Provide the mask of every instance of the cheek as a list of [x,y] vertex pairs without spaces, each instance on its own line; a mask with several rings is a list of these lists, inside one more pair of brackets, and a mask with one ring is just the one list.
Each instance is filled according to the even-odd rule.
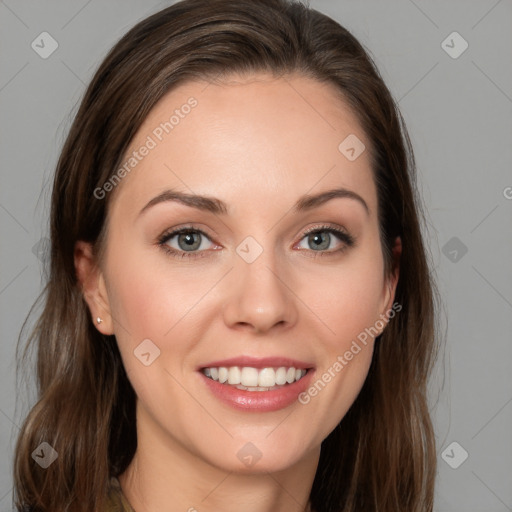
[[343,262],[315,276],[314,282],[323,284],[322,288],[310,286],[307,300],[315,303],[314,311],[329,328],[323,338],[321,362],[311,386],[302,397],[302,402],[315,418],[323,418],[323,422],[314,420],[314,424],[321,434],[319,439],[330,432],[344,416],[357,397],[367,377],[372,358],[375,338],[381,331],[383,326],[382,319],[385,284],[383,273],[383,261],[377,236],[372,241],[345,258]]
[[[213,299],[212,288],[221,276],[219,269],[215,270],[207,265],[179,263],[155,248],[139,247],[133,241],[130,252],[112,251],[109,256],[107,279],[109,284],[109,302],[115,325],[115,334],[125,368],[138,395],[152,402],[152,398],[163,392],[163,400],[173,377],[183,379],[183,369],[188,366],[198,342],[205,337],[205,329],[216,317],[221,299]],[[142,352],[141,346],[149,346],[149,351],[159,355],[147,368],[136,356]]]
[[377,251],[353,252],[338,264],[327,267],[317,269],[308,276],[307,283],[302,283],[300,295],[304,302],[317,316],[326,327],[321,331],[326,333],[324,340],[330,350],[344,351],[357,336],[366,329],[374,326],[379,319],[382,312],[385,285],[383,274],[383,263]]
[[153,338],[161,340],[171,337],[166,335],[194,308],[198,301],[213,284],[206,274],[200,271],[187,271],[180,267],[179,262],[169,262],[164,255],[149,254],[144,251],[132,251],[130,255],[118,258],[113,253],[111,269],[108,276],[110,285],[109,296],[112,313],[122,326],[121,331],[126,331],[134,338]]
[[318,339],[321,344],[317,353],[319,363],[310,387],[299,398],[299,402],[305,406],[310,418],[311,430],[317,432],[317,441],[321,442],[336,426],[342,419],[356,399],[367,377],[373,354],[375,337],[380,333],[383,280],[382,267],[377,259],[361,260],[353,264],[341,265],[331,272],[328,279],[317,275],[315,280],[318,284],[323,283],[322,293],[318,287],[309,289],[304,301],[315,305],[311,308],[322,322],[317,325],[326,334]]

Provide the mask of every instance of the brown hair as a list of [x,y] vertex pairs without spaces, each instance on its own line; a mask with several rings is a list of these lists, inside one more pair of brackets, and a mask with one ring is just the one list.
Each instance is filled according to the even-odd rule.
[[[294,72],[335,86],[343,100],[354,110],[371,144],[372,166],[378,193],[380,235],[387,273],[392,271],[391,246],[398,235],[402,241],[400,272],[395,299],[403,308],[377,340],[369,373],[361,392],[342,421],[324,441],[311,495],[312,508],[317,512],[421,512],[432,511],[436,464],[435,441],[427,403],[427,382],[437,354],[435,315],[437,291],[430,275],[421,230],[422,212],[416,186],[414,157],[403,119],[370,56],[349,32],[327,16],[292,0],[183,0],[141,21],[114,46],[99,68],[86,91],[62,151],[55,174],[51,210],[51,254],[48,281],[43,292],[44,308],[19,361],[25,361],[28,347],[36,343],[38,400],[23,423],[16,447],[14,471],[16,504],[19,510],[62,512],[103,510],[109,478],[123,473],[136,451],[135,394],[125,372],[114,336],[101,335],[92,324],[86,302],[76,277],[73,257],[76,240],[86,240],[101,250],[110,196],[98,201],[93,191],[109,181],[121,164],[125,151],[144,119],[162,96],[179,84],[192,79],[210,81],[233,74],[269,72],[279,77]],[[31,459],[31,452],[45,440],[59,453],[54,463],[44,470]]]

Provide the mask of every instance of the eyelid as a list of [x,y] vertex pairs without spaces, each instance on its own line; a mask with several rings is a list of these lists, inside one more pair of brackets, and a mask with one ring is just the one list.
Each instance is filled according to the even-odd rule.
[[335,225],[327,224],[320,225],[309,228],[302,232],[302,236],[301,240],[307,235],[312,233],[326,231],[330,231],[344,236],[351,241],[355,241],[355,238],[343,227]]
[[206,237],[211,240],[212,236],[204,229],[193,223],[185,224],[184,225],[166,229],[158,238],[159,241],[170,238],[174,236],[183,232],[187,232],[189,231],[196,232],[200,233]]

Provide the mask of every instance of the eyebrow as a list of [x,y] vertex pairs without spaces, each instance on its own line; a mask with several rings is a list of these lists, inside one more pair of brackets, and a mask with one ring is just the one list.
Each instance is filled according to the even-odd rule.
[[[163,202],[178,202],[187,206],[216,214],[226,215],[228,212],[228,206],[222,201],[214,197],[185,193],[174,190],[165,190],[157,196],[150,200],[140,211],[139,216],[152,207]],[[360,203],[364,208],[368,215],[370,210],[365,200],[358,194],[350,190],[343,188],[337,188],[331,190],[325,191],[315,195],[305,195],[300,197],[293,207],[294,212],[298,213],[311,210],[318,207],[335,198],[345,198],[354,200]]]

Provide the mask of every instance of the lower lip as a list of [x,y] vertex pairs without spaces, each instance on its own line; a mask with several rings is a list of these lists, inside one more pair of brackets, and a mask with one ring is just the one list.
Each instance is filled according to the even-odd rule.
[[270,391],[252,391],[242,390],[230,385],[222,384],[207,377],[200,371],[199,373],[213,394],[222,402],[236,409],[247,411],[264,412],[276,411],[289,406],[298,400],[298,395],[307,389],[314,373],[314,369],[309,369],[304,377],[294,383],[285,385],[278,389]]

